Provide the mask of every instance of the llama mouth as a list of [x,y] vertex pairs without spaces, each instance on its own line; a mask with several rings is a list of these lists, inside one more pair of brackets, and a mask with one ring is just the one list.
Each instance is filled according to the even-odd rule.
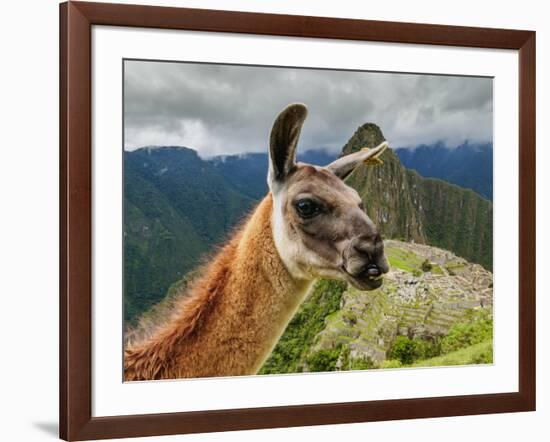
[[343,266],[341,266],[347,281],[355,288],[359,290],[366,291],[374,290],[380,287],[383,283],[383,278],[382,274],[375,276],[369,275],[368,270],[365,268],[363,271],[356,275],[349,273],[346,268]]

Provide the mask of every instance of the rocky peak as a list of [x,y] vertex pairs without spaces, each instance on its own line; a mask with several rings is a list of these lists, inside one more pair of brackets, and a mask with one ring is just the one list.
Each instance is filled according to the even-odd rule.
[[[490,269],[492,265],[492,204],[470,190],[461,188],[437,179],[425,178],[415,172],[404,167],[395,152],[390,148],[385,151],[380,158],[384,164],[376,166],[361,163],[346,179],[346,183],[357,190],[370,217],[379,227],[385,237],[438,246],[450,250],[465,258],[481,264]],[[346,155],[365,147],[374,147],[386,140],[380,128],[372,123],[366,123],[358,128],[342,149],[342,155]]]
[[368,122],[359,127],[343,148],[340,157],[357,151],[364,147],[375,147],[386,140],[380,128],[376,124]]

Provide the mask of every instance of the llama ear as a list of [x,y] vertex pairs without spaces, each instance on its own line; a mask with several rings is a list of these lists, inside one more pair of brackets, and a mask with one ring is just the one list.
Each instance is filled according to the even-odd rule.
[[354,153],[346,155],[338,159],[326,166],[327,169],[343,180],[361,163],[376,162],[382,163],[378,158],[388,147],[388,143],[384,141],[376,147],[371,149],[364,148]]
[[288,174],[296,166],[296,149],[302,126],[307,116],[307,106],[297,103],[288,106],[279,114],[274,123],[270,136],[268,185],[272,189],[277,183],[282,183]]

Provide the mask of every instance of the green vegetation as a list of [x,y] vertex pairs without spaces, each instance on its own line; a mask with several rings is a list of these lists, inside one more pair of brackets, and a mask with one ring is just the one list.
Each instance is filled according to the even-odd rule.
[[[492,312],[488,309],[469,309],[461,316],[461,320],[453,325],[445,335],[437,335],[422,338],[397,335],[387,352],[387,360],[375,361],[366,356],[352,357],[350,348],[350,344],[356,335],[359,317],[354,310],[340,310],[339,306],[345,290],[345,284],[325,281],[320,281],[288,327],[272,354],[259,374],[300,372],[304,370],[317,372],[324,371],[359,370],[383,368],[394,368],[429,365],[442,361],[447,365],[492,363]],[[369,297],[368,305],[377,310],[389,301],[381,292],[376,295],[360,295]],[[370,327],[368,323],[381,313],[367,312],[362,320],[361,330]],[[341,330],[341,334],[336,341],[329,334],[325,340],[321,339],[329,326],[333,330]],[[353,296],[354,289],[347,289],[347,296]],[[374,330],[369,332],[381,333]]]
[[306,360],[309,372],[318,372],[335,371],[337,362],[341,352],[341,346],[333,349],[326,349],[317,351],[308,356]]
[[492,269],[492,238],[493,234],[492,225],[493,210],[492,203],[478,195],[473,191],[454,186],[440,180],[432,179],[424,179],[421,195],[423,210],[426,222],[424,223],[427,243],[451,250],[459,256],[481,264],[488,269]]
[[441,345],[438,339],[429,340],[417,338],[412,339],[404,336],[397,336],[388,354],[388,359],[398,360],[403,365],[411,365],[415,360],[434,357],[441,354]]
[[351,357],[350,350],[349,346],[345,345],[340,345],[336,347],[339,349],[339,357],[340,363],[339,370],[363,370],[376,368],[376,364],[368,357]]
[[359,358],[352,358],[347,366],[346,365],[342,366],[342,370],[363,370],[376,368],[376,364],[370,358],[366,357],[361,357]]
[[[402,270],[413,273],[420,271],[422,263],[422,259],[412,251],[408,251],[402,248],[393,247],[389,246],[391,247],[386,247],[385,252],[389,262],[392,267],[401,269]],[[419,276],[422,273],[418,273]]]
[[423,272],[429,272],[432,270],[433,266],[429,260],[427,259],[425,259],[422,263],[421,268]]
[[[490,350],[492,351],[493,321],[491,312],[487,310],[469,310],[462,322],[455,324],[446,335],[440,338],[432,339],[411,338],[404,336],[397,336],[388,352],[388,360],[396,360],[403,366],[411,365],[418,366],[423,364],[422,360],[435,360],[463,361],[466,357],[484,364],[486,360],[492,361],[492,353],[490,355],[487,343],[491,344]],[[459,361],[454,364],[443,364],[446,365],[457,365]],[[457,351],[461,352],[454,355]]]
[[402,363],[398,360],[387,359],[380,364],[379,368],[382,369],[388,369],[401,368],[403,367]]
[[407,262],[400,259],[392,256],[388,256],[388,260],[390,264],[391,267],[398,268],[412,273],[418,271],[418,269],[416,269],[408,264]]
[[357,322],[358,318],[356,313],[352,311],[348,310],[347,310],[342,314],[342,318],[350,325],[355,325]]
[[[301,372],[304,367],[310,372],[320,372],[350,370],[382,369],[410,367],[458,365],[492,363],[492,317],[490,312],[485,310],[471,310],[466,315],[463,322],[455,324],[445,336],[430,339],[412,338],[405,336],[397,336],[387,354],[387,359],[377,363],[368,357],[351,357],[349,345],[343,342],[333,347],[319,349],[308,353],[315,336],[322,328],[319,321],[305,321],[302,315],[298,321],[292,322],[271,356],[259,374]],[[332,292],[331,300],[334,308],[340,288]],[[319,298],[309,299],[309,308]]]
[[254,200],[241,194],[191,149],[166,147],[157,149],[142,149],[125,153],[124,194],[124,308],[125,322],[134,325],[137,317],[163,298],[170,286],[198,266],[205,255],[210,252],[212,246],[224,240],[227,233],[251,206]]
[[437,264],[432,263],[427,259],[422,260],[418,255],[411,251],[406,250],[402,248],[387,246],[385,250],[388,260],[391,266],[411,273],[417,277],[421,276],[423,272],[430,272],[434,274],[443,275],[444,273],[442,268]]
[[441,341],[441,350],[443,354],[458,350],[458,349],[488,341],[493,339],[493,323],[492,312],[484,309],[481,310],[471,310],[468,314],[466,320],[453,326],[445,337]]
[[383,361],[378,368],[384,369],[410,367],[426,367],[449,366],[460,365],[483,364],[491,364],[493,361],[493,345],[492,340],[489,340],[438,356],[431,358],[418,360],[410,365],[404,366],[400,360],[390,359]]
[[[296,372],[317,335],[324,327],[326,317],[340,308],[341,297],[346,288],[346,283],[338,281],[321,280],[317,282],[312,292],[291,321],[272,353],[262,368],[259,374],[284,373]],[[311,362],[317,366],[325,364],[330,365],[331,355],[327,354],[322,354]]]
[[436,357],[429,359],[416,361],[412,366],[415,367],[443,366],[478,364],[491,364],[493,361],[493,347],[492,340],[490,340],[470,346]]
[[308,372],[326,372],[330,371],[361,370],[373,369],[378,367],[369,357],[359,357],[355,358],[351,357],[349,347],[345,345],[339,345],[334,348],[324,349],[318,350],[313,352],[306,357],[306,363]]

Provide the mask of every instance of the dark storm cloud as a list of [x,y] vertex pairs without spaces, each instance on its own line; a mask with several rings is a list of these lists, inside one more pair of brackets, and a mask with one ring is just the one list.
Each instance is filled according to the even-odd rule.
[[296,69],[156,62],[126,61],[125,66],[125,149],[156,145],[181,145],[194,148],[205,156],[266,150],[269,131],[277,113],[290,102],[306,103],[310,112],[302,133],[301,149],[322,148],[335,152],[339,151],[358,126],[366,122],[373,122],[379,125],[392,146],[411,146],[442,141],[452,146],[465,141],[490,141],[492,137],[492,80],[483,78],[476,78]]

